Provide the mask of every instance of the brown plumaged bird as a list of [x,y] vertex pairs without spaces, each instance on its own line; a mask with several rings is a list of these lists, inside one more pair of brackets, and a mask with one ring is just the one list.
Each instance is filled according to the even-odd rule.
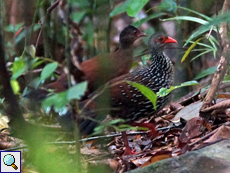
[[[113,118],[120,118],[124,119],[126,123],[132,124],[136,120],[153,115],[156,111],[164,107],[169,99],[169,95],[162,97],[157,97],[156,110],[153,107],[151,101],[146,98],[139,90],[130,85],[126,82],[122,82],[125,80],[139,83],[149,88],[156,93],[162,88],[168,88],[172,85],[173,79],[173,65],[169,58],[163,53],[163,49],[166,44],[171,43],[177,43],[177,41],[170,37],[162,33],[156,33],[151,36],[149,40],[149,45],[151,52],[151,65],[147,68],[142,69],[134,72],[123,75],[114,79],[109,82],[110,87],[107,87],[107,90],[110,94],[110,103],[111,107],[110,114]],[[81,112],[85,116],[90,116],[96,119],[98,118],[97,115],[98,111],[102,109],[97,106],[97,100],[103,97],[103,93],[99,95],[96,99],[92,99],[95,94],[91,98],[80,103]],[[78,120],[80,131],[87,133],[91,133],[95,127],[96,123],[88,119],[82,119]],[[124,138],[126,148],[125,154],[128,154],[132,153],[128,145],[128,140]],[[149,125],[142,124],[141,127],[149,127]],[[123,137],[127,136],[125,132],[122,132]]]
[[[79,79],[75,79],[77,83],[82,81],[84,78],[88,83],[88,93],[90,93],[100,86],[104,84],[110,80],[121,75],[128,73],[131,68],[133,61],[133,51],[134,47],[133,44],[139,37],[148,36],[133,26],[130,25],[123,29],[124,30],[120,33],[119,48],[115,52],[99,55],[91,59],[85,61],[81,63],[79,69],[75,69],[75,71],[78,70],[80,74]],[[44,87],[48,89],[52,89],[56,92],[60,92],[65,91],[68,87],[67,80],[67,76],[64,72],[59,78],[56,82],[50,83]],[[27,97],[31,98],[30,96],[33,95],[32,97],[39,94],[41,91],[40,99],[45,98],[48,92],[35,90],[34,92],[28,94]]]

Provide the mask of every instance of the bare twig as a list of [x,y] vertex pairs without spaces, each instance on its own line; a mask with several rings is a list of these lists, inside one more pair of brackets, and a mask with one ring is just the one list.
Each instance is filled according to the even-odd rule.
[[193,146],[198,143],[205,140],[211,136],[215,133],[223,126],[230,126],[230,122],[226,122],[226,123],[214,130],[201,138],[194,142],[189,144],[190,147]]
[[212,26],[207,36],[207,39],[209,39],[211,34],[213,30],[213,27],[215,26]]
[[208,107],[202,110],[202,112],[207,112],[212,111],[218,109],[222,109],[222,110],[230,107],[230,99],[226,100],[225,100],[218,103],[210,107]]
[[46,22],[47,17],[52,11],[54,9],[57,7],[60,1],[61,0],[58,0],[48,8],[45,16],[44,19],[43,23],[41,22],[42,27],[41,28],[38,35],[35,46],[37,50],[39,39],[40,41],[41,34],[43,30],[45,22]]
[[[229,61],[229,47],[228,30],[228,23],[222,23],[220,28],[221,40],[221,44],[223,48],[223,50],[219,64],[213,78],[211,86],[204,100],[204,103],[200,111],[200,116],[206,119],[209,119],[209,114],[202,114],[202,110],[203,110],[211,105],[212,105],[212,103],[218,90],[220,84],[226,72]],[[230,4],[230,0],[225,0],[223,6],[222,13],[226,13],[229,9]]]

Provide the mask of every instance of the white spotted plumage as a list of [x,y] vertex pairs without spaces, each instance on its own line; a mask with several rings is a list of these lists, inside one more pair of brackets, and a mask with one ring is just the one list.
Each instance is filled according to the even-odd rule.
[[[157,34],[159,35],[154,35],[150,38],[149,42],[154,42],[154,45],[150,45],[152,54],[150,67],[139,70],[128,74],[121,79],[136,82],[142,84],[146,86],[156,93],[163,87],[168,88],[172,85],[173,79],[173,65],[169,58],[163,53],[164,44],[158,45],[154,39],[159,38],[159,36],[163,36],[167,39],[167,36],[163,34]],[[137,120],[144,116],[151,116],[155,111],[152,104],[147,98],[143,96],[141,92],[137,89],[124,82],[116,86],[113,86],[117,92],[113,94],[113,88],[111,91],[111,97],[117,98],[111,100],[111,107],[120,109],[116,110],[112,110],[111,113],[112,117],[123,118],[128,122]],[[157,105],[157,110],[161,109],[166,104],[169,99],[169,95],[165,97],[158,97],[156,105]],[[122,94],[117,94],[120,92]]]

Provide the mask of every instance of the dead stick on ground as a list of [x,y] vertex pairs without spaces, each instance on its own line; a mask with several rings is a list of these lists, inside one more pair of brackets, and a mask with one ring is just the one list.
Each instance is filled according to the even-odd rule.
[[[218,90],[220,84],[226,72],[229,61],[229,48],[228,29],[228,23],[222,23],[220,28],[221,42],[221,43],[223,50],[219,64],[213,78],[211,86],[204,100],[204,103],[200,111],[200,116],[203,117],[205,116],[205,119],[209,119],[209,114],[208,115],[202,114],[202,110],[212,105],[212,101],[214,100],[216,93]],[[225,0],[223,5],[222,12],[223,14],[229,11],[230,1],[230,0]],[[207,115],[208,117],[206,117]]]

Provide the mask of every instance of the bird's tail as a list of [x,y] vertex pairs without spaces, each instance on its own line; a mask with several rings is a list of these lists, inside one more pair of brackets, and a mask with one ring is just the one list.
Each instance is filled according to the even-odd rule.
[[92,134],[94,132],[94,128],[99,124],[98,121],[94,121],[95,118],[96,120],[96,114],[97,113],[93,112],[94,108],[93,109],[95,102],[93,102],[87,106],[85,108],[85,106],[89,100],[86,100],[79,103],[80,113],[77,113],[74,111],[69,110],[65,115],[59,116],[58,121],[64,130],[70,131],[74,130],[75,126],[77,128],[79,128],[80,133],[86,135]]

